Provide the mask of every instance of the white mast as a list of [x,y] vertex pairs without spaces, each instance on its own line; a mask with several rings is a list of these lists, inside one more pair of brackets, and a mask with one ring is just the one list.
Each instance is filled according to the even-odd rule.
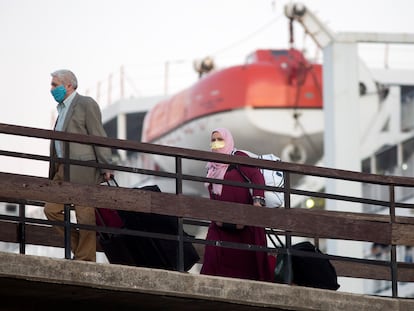
[[[360,119],[361,113],[368,114],[375,111],[379,103],[368,98],[359,96],[359,87],[362,82],[369,92],[376,91],[374,82],[368,70],[358,57],[358,42],[385,43],[414,43],[414,34],[399,33],[334,33],[303,5],[296,3],[292,3],[285,6],[285,16],[300,23],[318,46],[323,50],[323,93],[325,128],[324,133],[324,163],[328,167],[356,171],[361,171],[361,133],[365,133],[370,130],[365,124],[361,124]],[[360,258],[363,254],[362,243],[343,241],[328,241],[328,253]],[[363,188],[357,183],[345,183],[340,180],[332,180],[326,181],[326,192],[361,197]],[[326,209],[357,212],[362,212],[361,204],[350,205],[339,201],[327,200]],[[363,293],[363,282],[357,282],[352,280],[342,279],[340,291]]]

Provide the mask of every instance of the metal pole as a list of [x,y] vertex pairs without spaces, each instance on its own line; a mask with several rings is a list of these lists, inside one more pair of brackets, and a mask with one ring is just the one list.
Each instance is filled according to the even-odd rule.
[[19,240],[19,248],[20,254],[25,254],[26,249],[26,245],[25,226],[25,204],[19,204],[19,224],[18,228]]
[[[64,207],[64,236],[65,254],[65,258],[70,260],[71,256],[71,233],[70,212],[71,204],[65,204]],[[69,142],[66,141],[64,145],[65,146],[64,151],[64,181],[70,181],[70,166],[69,162],[70,152],[70,146]]]
[[65,259],[71,259],[71,229],[70,216],[71,204],[65,204],[64,207],[64,237],[65,255]]
[[[183,231],[183,220],[180,216],[178,219],[178,271],[183,272],[184,272],[184,262]],[[175,159],[176,161],[176,194],[182,194],[182,158],[177,156]]]
[[[287,282],[288,284],[292,284],[293,279],[292,260],[292,256],[290,251],[291,249],[292,243],[292,239],[291,235],[288,230],[287,232],[286,230],[285,239],[285,243],[287,250],[287,256],[288,274],[288,278]],[[284,184],[285,190],[286,190],[284,194],[285,202],[285,209],[289,209],[291,208],[290,203],[290,173],[285,171],[284,176]]]
[[178,271],[183,272],[184,272],[184,248],[183,246],[184,242],[183,238],[184,236],[183,223],[183,219],[184,218],[180,217],[178,219],[178,236],[179,240],[178,251]]
[[[397,258],[397,254],[396,245],[392,243],[391,247],[390,262],[391,266],[391,270],[392,292],[392,297],[396,298],[397,296],[398,298],[398,273]],[[395,189],[394,185],[390,185],[389,187],[390,211],[390,215],[391,225],[396,222],[395,221]]]

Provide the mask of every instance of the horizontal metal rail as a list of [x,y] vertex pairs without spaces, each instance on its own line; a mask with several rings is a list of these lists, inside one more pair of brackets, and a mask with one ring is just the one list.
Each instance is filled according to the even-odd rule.
[[[399,271],[403,263],[397,262],[396,245],[414,245],[413,220],[409,217],[402,217],[395,214],[395,208],[414,209],[414,204],[395,202],[395,187],[405,187],[414,188],[414,177],[386,176],[283,162],[276,162],[246,157],[232,156],[202,151],[142,143],[88,135],[82,135],[4,124],[0,124],[0,134],[15,135],[41,139],[65,141],[67,146],[65,159],[55,159],[65,165],[67,173],[69,165],[82,165],[119,171],[174,179],[176,190],[175,198],[164,196],[153,192],[148,200],[135,209],[122,205],[117,207],[113,201],[108,208],[131,210],[142,212],[160,212],[179,217],[179,231],[177,235],[78,224],[69,222],[68,214],[65,223],[53,222],[25,217],[24,208],[26,204],[41,206],[43,202],[34,200],[35,197],[46,197],[40,185],[41,181],[27,177],[28,188],[32,182],[35,189],[30,193],[32,197],[26,197],[31,190],[25,189],[25,185],[13,183],[16,176],[16,182],[26,178],[11,173],[9,184],[15,187],[14,191],[0,187],[0,201],[20,203],[19,216],[0,215],[0,221],[17,223],[21,254],[25,252],[26,234],[26,226],[31,225],[45,226],[56,225],[66,226],[66,259],[70,253],[70,241],[67,237],[71,229],[82,229],[113,234],[122,234],[178,241],[179,247],[179,270],[183,271],[183,242],[189,242],[197,244],[255,250],[274,253],[326,258],[333,261],[342,261],[351,263],[366,264],[390,268],[393,297],[398,297],[397,282],[400,278]],[[191,197],[186,202],[183,198],[182,189],[183,181],[220,183],[248,188],[255,188],[285,193],[285,209],[271,211],[266,209],[254,210],[241,206],[236,209],[240,213],[229,213],[230,205],[225,202],[214,202],[214,208],[209,200],[202,201],[208,212],[202,210],[197,207],[190,208]],[[276,223],[280,233],[286,236],[287,248],[272,248],[253,245],[243,245],[221,241],[211,241],[190,237],[183,235],[183,224],[204,226],[215,220],[231,221],[248,225],[258,225],[271,228]],[[285,172],[285,186],[281,188],[226,181],[186,174],[182,172],[182,159],[195,160],[205,162],[210,161],[240,165],[254,166],[266,169],[279,170]],[[170,172],[165,172],[119,165],[110,165],[69,159],[69,145],[73,142],[136,152],[167,156],[175,159],[175,169]],[[291,249],[291,239],[295,236],[319,238],[344,239],[359,241],[371,241],[391,245],[391,261],[386,261],[336,256],[325,254],[316,255]],[[290,179],[292,174],[312,176],[387,186],[389,190],[389,200],[382,200],[345,195],[295,189],[290,187]],[[338,200],[353,203],[360,203],[389,208],[389,215],[331,212],[327,211],[313,212],[307,210],[291,209],[290,202],[291,195],[309,196],[332,200]],[[61,203],[67,204],[69,213],[71,204],[84,200],[86,206],[98,207],[102,203],[90,198],[79,198],[75,196],[76,187],[65,183],[57,185],[49,180],[47,187],[66,187],[68,192]],[[47,156],[4,150],[0,150],[0,156],[10,157],[40,161],[51,161]],[[321,222],[328,220],[338,222],[347,222],[356,232],[345,232],[340,228]],[[331,226],[329,233],[316,225],[313,231],[308,226],[301,228],[305,222],[320,221],[319,226]],[[175,202],[177,206],[168,210],[159,210],[159,204],[168,200],[169,204]],[[358,224],[370,229],[371,233],[357,230]],[[292,220],[287,224],[283,224],[276,216]],[[185,211],[177,210],[178,205],[185,206]],[[301,221],[300,225],[294,222],[295,216]],[[414,266],[404,265],[406,268],[414,270]],[[161,201],[155,202],[158,195]],[[233,204],[233,209],[239,204]]]

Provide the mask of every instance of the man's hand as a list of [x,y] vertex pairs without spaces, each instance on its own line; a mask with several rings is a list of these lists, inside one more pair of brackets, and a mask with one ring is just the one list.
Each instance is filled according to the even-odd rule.
[[103,174],[105,182],[106,181],[110,181],[111,179],[111,177],[112,179],[114,175],[113,172],[108,172],[110,171],[106,172]]

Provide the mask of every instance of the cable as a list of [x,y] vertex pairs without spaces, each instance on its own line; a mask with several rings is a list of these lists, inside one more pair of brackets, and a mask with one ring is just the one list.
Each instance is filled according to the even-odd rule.
[[244,38],[239,40],[224,48],[222,48],[211,54],[213,56],[217,56],[217,54],[220,54],[237,46],[249,40],[276,22],[283,16],[281,15],[280,15],[275,18],[271,20],[265,24],[255,31],[250,34]]

